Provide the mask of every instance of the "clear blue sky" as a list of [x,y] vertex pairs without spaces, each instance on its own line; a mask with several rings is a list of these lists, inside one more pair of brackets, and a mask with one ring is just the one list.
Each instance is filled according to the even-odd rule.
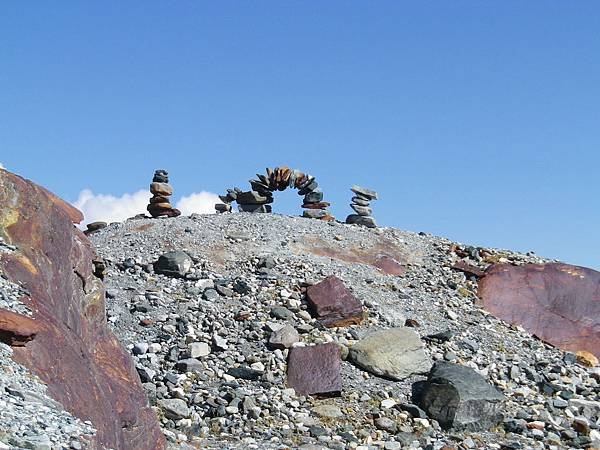
[[[1,3],[0,12],[0,161],[8,168],[42,184],[70,201],[84,188],[116,196],[148,186],[154,168],[168,168],[177,194],[206,190],[219,193],[229,186],[247,187],[247,179],[268,166],[287,165],[311,172],[320,182],[336,216],[343,220],[349,212],[350,184],[357,183],[379,190],[381,199],[374,203],[374,215],[382,225],[433,233],[469,243],[535,252],[600,269],[600,3],[596,1],[563,2],[553,1],[413,1],[318,1],[118,2],[35,1]],[[300,199],[294,192],[278,193],[275,210],[298,215]]]

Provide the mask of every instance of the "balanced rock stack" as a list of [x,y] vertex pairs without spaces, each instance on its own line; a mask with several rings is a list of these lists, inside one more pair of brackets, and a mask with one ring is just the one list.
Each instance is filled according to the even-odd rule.
[[357,224],[372,228],[376,228],[377,226],[375,220],[372,216],[372,209],[370,206],[370,201],[378,199],[378,195],[375,191],[355,185],[353,185],[350,190],[356,195],[352,197],[351,207],[356,213],[348,216],[346,220],[346,224]]
[[172,207],[169,198],[173,193],[173,188],[169,183],[168,172],[164,170],[156,170],[152,182],[150,186],[150,190],[153,195],[147,208],[148,212],[155,218],[160,216],[175,217],[182,215],[180,211]]
[[219,195],[220,200],[224,203],[219,203],[215,204],[215,209],[217,213],[231,212],[232,208],[231,203],[236,200],[238,194],[242,192],[239,188],[235,187],[237,188],[227,190],[227,194],[223,195]]

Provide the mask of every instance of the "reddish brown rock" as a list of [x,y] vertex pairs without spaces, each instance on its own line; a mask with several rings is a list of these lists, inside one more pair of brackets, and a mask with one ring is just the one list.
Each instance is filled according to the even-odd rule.
[[334,276],[329,276],[319,283],[307,288],[307,299],[312,309],[313,314],[321,323],[327,327],[341,327],[360,323],[363,318],[363,314],[362,305],[346,287],[340,279]]
[[329,343],[307,347],[296,347],[291,349],[288,357],[287,380],[288,386],[294,388],[297,393],[301,395],[340,395],[342,388],[340,366],[340,350],[337,344],[333,343]]
[[406,270],[405,266],[392,257],[387,255],[377,255],[373,263],[373,265],[385,273],[391,275],[395,275],[400,276],[404,275]]
[[484,307],[496,316],[512,324],[518,324],[542,340],[565,350],[574,351],[584,350],[600,356],[600,273],[591,269],[559,263],[533,264],[521,266],[498,264],[491,267],[479,284],[479,296]]
[[481,278],[485,275],[485,271],[478,267],[463,260],[458,260],[452,267],[452,269],[460,271],[468,275],[472,275]]
[[401,248],[397,243],[391,240],[382,238],[372,239],[373,246],[366,248],[362,246],[356,245],[341,244],[329,242],[318,236],[306,236],[301,242],[291,243],[291,247],[298,255],[306,252],[316,255],[339,260],[350,263],[358,263],[367,264],[376,267],[384,273],[391,275],[401,276],[405,274],[407,263],[418,263],[420,260],[420,256],[408,252],[405,248]]
[[37,335],[41,329],[41,326],[34,320],[26,316],[19,314],[0,308],[0,341],[11,346],[23,346]]
[[86,445],[86,449],[112,448],[116,450],[163,449],[166,445],[153,411],[149,406],[131,358],[106,326],[103,285],[94,274],[92,261],[98,259],[85,235],[74,227],[72,222],[81,220],[81,213],[44,189],[7,171],[0,171],[0,235],[8,242],[18,247],[18,251],[0,254],[0,268],[9,279],[22,285],[31,295],[23,300],[34,313],[32,318],[40,328],[34,340],[14,349],[14,359],[27,367],[48,385],[48,393],[74,415],[83,420],[90,420],[98,431],[96,436]]

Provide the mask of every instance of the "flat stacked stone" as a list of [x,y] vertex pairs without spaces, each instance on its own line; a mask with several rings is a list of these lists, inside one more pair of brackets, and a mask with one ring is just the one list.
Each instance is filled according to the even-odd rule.
[[238,204],[238,210],[241,212],[264,213],[270,213],[272,209],[270,204],[273,202],[273,197],[271,192],[265,192],[252,190],[239,193],[237,196],[236,200]]
[[347,217],[346,222],[348,224],[357,224],[372,228],[378,227],[375,220],[372,216],[372,209],[370,206],[370,201],[379,199],[376,191],[359,186],[353,185],[350,190],[355,194],[351,199],[352,203],[350,205],[357,214],[352,214]]
[[228,189],[226,195],[219,195],[220,200],[224,203],[219,203],[215,204],[215,209],[217,213],[223,213],[232,211],[232,207],[231,203],[236,200],[238,194],[242,192],[238,187],[232,189]]
[[148,212],[155,218],[163,216],[174,217],[181,215],[181,212],[170,204],[169,198],[173,193],[173,188],[169,183],[168,172],[164,170],[156,170],[150,187],[150,191],[153,195],[147,208]]

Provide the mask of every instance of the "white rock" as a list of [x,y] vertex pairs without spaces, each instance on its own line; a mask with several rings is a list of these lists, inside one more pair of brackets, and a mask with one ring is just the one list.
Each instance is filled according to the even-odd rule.
[[384,409],[389,409],[393,407],[397,404],[395,400],[390,398],[388,399],[381,400],[380,407]]
[[211,352],[210,346],[204,342],[193,342],[188,345],[188,352],[191,358],[199,358],[204,357],[210,354]]

